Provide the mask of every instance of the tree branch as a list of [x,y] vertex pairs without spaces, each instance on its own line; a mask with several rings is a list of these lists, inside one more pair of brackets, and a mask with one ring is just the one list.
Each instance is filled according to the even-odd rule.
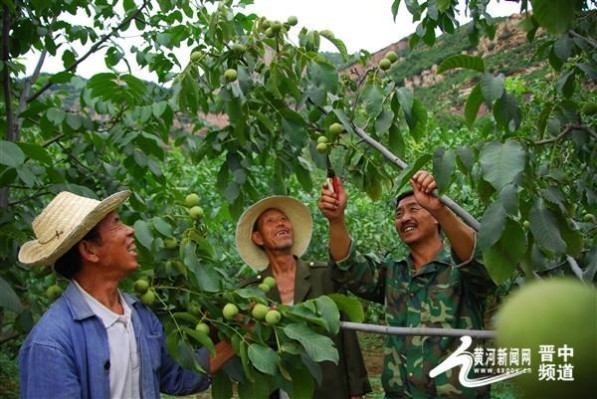
[[591,46],[594,48],[597,48],[597,41],[594,40],[588,37],[583,36],[579,34],[573,30],[570,30],[569,33],[570,35],[585,41]]
[[[77,66],[87,59],[90,55],[94,53],[101,48],[102,45],[107,41],[117,32],[125,26],[138,15],[142,12],[142,11],[147,5],[149,0],[145,0],[142,5],[138,8],[136,12],[123,20],[120,24],[109,33],[104,36],[101,40],[93,45],[84,55],[63,71],[63,72],[67,72],[75,70]],[[54,83],[48,81],[45,85],[27,100],[28,103],[33,101],[51,87]]]
[[[376,149],[391,162],[398,166],[401,169],[406,169],[408,165],[398,157],[391,152],[380,143],[375,140],[370,136],[360,127],[354,126],[354,129],[357,135],[362,138],[365,142]],[[449,208],[463,220],[468,225],[476,231],[479,231],[480,223],[471,215],[465,210],[448,197],[446,195],[439,197],[440,201]],[[434,190],[434,194],[437,195],[437,190]]]
[[4,66],[2,72],[2,86],[4,93],[4,97],[6,120],[7,127],[6,132],[6,139],[13,142],[17,140],[17,133],[15,128],[13,111],[12,108],[12,99],[9,62],[10,58],[10,42],[11,18],[11,13],[9,7],[5,4],[3,8],[2,35],[2,61]]
[[583,125],[576,125],[570,124],[566,125],[565,129],[560,133],[557,136],[542,140],[532,142],[533,145],[543,145],[557,142],[558,141],[563,138],[574,130],[581,130],[585,131],[591,135],[591,136],[595,136],[595,132],[587,126]]
[[583,272],[576,261],[572,256],[566,254],[566,258],[571,269],[576,276],[581,280],[583,280]]

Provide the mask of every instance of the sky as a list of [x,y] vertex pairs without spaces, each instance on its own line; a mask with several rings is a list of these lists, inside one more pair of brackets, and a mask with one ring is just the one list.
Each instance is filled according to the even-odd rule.
[[[416,27],[402,0],[395,23],[392,16],[391,7],[393,0],[255,0],[253,5],[247,7],[247,11],[275,20],[284,21],[292,14],[298,18],[298,25],[290,31],[290,40],[297,42],[296,35],[302,26],[317,30],[329,29],[344,42],[350,54],[363,49],[373,53],[413,33]],[[99,72],[107,71],[104,65],[104,52],[98,52],[78,67],[77,74],[87,78]],[[511,1],[492,0],[488,12],[493,16],[506,16],[519,11],[519,4]],[[42,70],[49,73],[56,73],[63,70],[61,58],[47,59]],[[32,73],[39,55],[34,53],[24,58],[28,76]],[[145,70],[133,70],[134,74],[141,79],[156,81],[155,75]],[[337,51],[335,47],[323,38],[320,47],[325,51]],[[180,49],[177,55],[183,61],[190,49]],[[133,43],[135,38],[128,38],[122,47],[129,48]],[[84,54],[87,50],[81,47],[78,54]],[[461,24],[469,20],[462,16]],[[464,1],[460,0],[462,10]]]

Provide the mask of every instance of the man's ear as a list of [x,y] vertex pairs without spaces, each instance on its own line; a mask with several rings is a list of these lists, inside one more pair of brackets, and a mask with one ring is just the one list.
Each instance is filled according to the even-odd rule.
[[251,238],[254,244],[258,246],[262,246],[264,242],[262,237],[259,231],[256,231],[252,233]]
[[94,263],[99,261],[99,257],[97,254],[97,247],[95,243],[86,240],[82,240],[77,244],[80,255],[83,260]]

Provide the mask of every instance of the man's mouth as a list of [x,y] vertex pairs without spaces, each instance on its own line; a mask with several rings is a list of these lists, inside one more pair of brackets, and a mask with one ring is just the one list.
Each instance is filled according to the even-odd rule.
[[416,229],[416,226],[412,224],[410,224],[403,227],[402,230],[405,233],[407,233]]
[[287,236],[289,235],[289,231],[287,230],[283,230],[279,231],[274,235],[279,236]]
[[129,252],[133,254],[137,255],[136,246],[137,245],[133,243],[133,244],[128,247],[128,252]]

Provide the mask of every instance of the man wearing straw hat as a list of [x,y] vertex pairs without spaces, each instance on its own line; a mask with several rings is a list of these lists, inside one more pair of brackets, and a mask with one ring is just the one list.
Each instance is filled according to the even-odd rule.
[[[395,212],[395,228],[402,242],[408,246],[409,255],[401,261],[388,260],[381,262],[358,252],[348,232],[344,212],[348,200],[341,183],[334,192],[325,186],[322,190],[318,206],[329,222],[331,268],[334,278],[345,285],[354,293],[364,298],[385,304],[387,322],[390,326],[471,329],[481,329],[483,325],[484,299],[495,288],[484,266],[477,260],[475,231],[463,222],[433,194],[436,184],[434,177],[426,171],[418,171],[410,181],[412,190],[397,196]],[[429,372],[458,346],[459,339],[445,337],[387,335],[385,346],[385,361],[382,381],[387,398],[415,397],[420,398],[488,398],[488,387],[468,388],[461,385],[456,370],[430,378]],[[446,234],[448,244],[442,243],[441,230]]]
[[[259,274],[248,280],[243,285],[259,284],[269,275],[276,279],[276,286],[266,294],[270,299],[283,304],[293,304],[338,291],[338,287],[333,281],[325,263],[306,262],[300,259],[307,249],[311,238],[313,225],[311,215],[307,207],[296,199],[285,196],[272,196],[259,201],[247,209],[239,219],[236,230],[236,243],[239,254],[245,262]],[[339,354],[338,366],[329,361],[322,364],[323,381],[315,390],[313,398],[358,398],[371,391],[357,337],[354,331],[342,331],[333,339]],[[279,392],[277,397],[284,397],[284,392]]]
[[[26,265],[54,265],[55,272],[71,281],[64,293],[41,318],[22,345],[19,355],[21,386],[21,398],[160,398],[160,392],[179,395],[208,389],[210,378],[181,368],[166,352],[163,328],[156,315],[135,298],[118,290],[119,282],[138,268],[133,228],[126,225],[120,220],[116,210],[130,195],[130,191],[121,191],[100,201],[65,192],[59,193],[32,223],[35,239],[24,244],[19,251],[19,261]],[[234,354],[229,344],[219,343],[217,355],[211,359],[204,348],[195,353],[197,360],[203,369],[211,373],[216,371]]]

